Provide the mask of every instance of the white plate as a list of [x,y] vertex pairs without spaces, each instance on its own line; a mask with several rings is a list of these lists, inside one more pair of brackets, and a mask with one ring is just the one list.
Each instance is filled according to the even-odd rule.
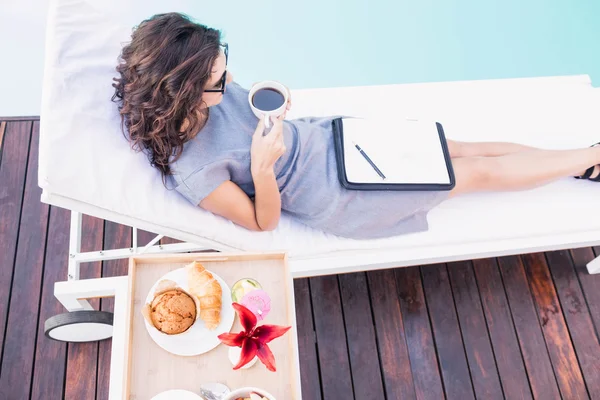
[[[214,330],[210,330],[206,328],[204,323],[199,317],[188,330],[180,334],[170,335],[161,332],[145,320],[146,328],[152,339],[162,348],[171,353],[182,356],[193,356],[205,353],[220,345],[219,334],[230,332],[235,318],[235,312],[232,306],[231,290],[225,282],[217,275],[213,272],[209,271],[219,283],[222,288],[222,299],[221,322],[219,326]],[[183,267],[166,274],[157,281],[150,290],[146,299],[146,303],[150,303],[154,297],[153,295],[158,282],[166,279],[176,282],[183,290],[188,290],[187,271]]]
[[202,400],[202,397],[189,391],[176,389],[177,390],[170,390],[162,392],[152,398],[151,400]]

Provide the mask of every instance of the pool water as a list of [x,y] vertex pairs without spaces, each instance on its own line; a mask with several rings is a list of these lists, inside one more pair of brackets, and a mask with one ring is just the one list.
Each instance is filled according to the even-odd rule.
[[243,86],[262,79],[276,79],[293,88],[328,87],[401,83],[583,74],[589,74],[598,87],[600,76],[600,0],[398,0],[394,1],[320,0],[285,1],[266,0],[262,1],[214,1],[190,6],[187,11],[200,22],[221,29],[230,47],[230,69]]

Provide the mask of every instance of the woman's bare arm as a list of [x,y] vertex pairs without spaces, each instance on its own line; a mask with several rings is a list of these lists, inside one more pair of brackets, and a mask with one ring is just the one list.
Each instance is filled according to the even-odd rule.
[[215,214],[222,216],[247,229],[254,231],[265,231],[275,229],[278,224],[281,212],[281,200],[276,181],[274,176],[265,175],[261,177],[254,177],[255,189],[256,192],[255,203],[243,192],[241,188],[231,181],[227,181],[220,185],[201,202],[200,207]]
[[258,225],[265,231],[269,231],[275,229],[279,222],[281,214],[281,197],[273,169],[267,171],[257,172],[253,172],[253,179],[255,187],[255,212]]
[[254,231],[267,231],[275,229],[279,222],[281,214],[281,198],[274,170],[274,163],[285,153],[286,149],[283,139],[283,115],[277,118],[272,118],[273,127],[267,135],[263,135],[264,131],[264,119],[260,119],[252,139],[251,154],[251,173],[255,189],[255,199],[254,204],[250,199],[236,184],[230,181],[225,182],[218,187],[201,202],[200,206],[205,209],[228,219],[237,224]]

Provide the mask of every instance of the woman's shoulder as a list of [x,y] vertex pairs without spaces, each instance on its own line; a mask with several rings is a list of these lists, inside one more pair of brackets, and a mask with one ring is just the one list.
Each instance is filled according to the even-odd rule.
[[203,170],[219,168],[229,168],[230,165],[245,164],[249,162],[250,156],[249,148],[243,149],[236,146],[231,147],[227,146],[211,146],[201,141],[192,140],[184,146],[183,152],[177,159],[173,159],[171,164],[173,173],[183,180]]
[[193,159],[182,156],[177,160],[172,162],[172,173],[171,178],[176,190],[185,196],[190,201],[194,204],[199,204],[200,201],[217,187],[224,182],[230,180],[239,184],[240,183],[251,181],[250,168],[250,158],[240,152],[233,152],[233,153],[217,155],[201,159]]
[[230,82],[226,87],[224,95],[222,100],[220,104],[215,107],[219,108],[240,108],[240,105],[243,110],[248,103],[248,97],[249,91],[236,82]]
[[248,94],[249,93],[249,89],[247,89],[242,86],[237,82],[235,81],[233,81],[227,85],[227,89],[232,89],[236,91],[243,92],[243,93]]
[[191,202],[196,205],[217,187],[224,182],[231,179],[231,163],[235,163],[235,161],[224,158],[209,160],[203,160],[194,164],[187,163],[185,159],[180,159],[172,163],[172,173],[170,178],[174,184],[174,188]]
[[184,151],[180,157],[172,161],[171,166],[173,173],[179,180],[184,181],[194,174],[204,170],[218,168],[227,168],[228,163],[234,161],[237,157],[236,153],[227,154],[195,153]]

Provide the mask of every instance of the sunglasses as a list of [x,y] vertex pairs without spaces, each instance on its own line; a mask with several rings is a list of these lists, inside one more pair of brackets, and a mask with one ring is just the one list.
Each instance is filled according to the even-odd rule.
[[228,51],[228,44],[225,43],[220,45],[224,48],[224,52],[226,60],[226,67],[222,77],[220,81],[219,88],[220,89],[207,89],[203,91],[206,92],[224,93],[225,89],[226,81],[227,77],[227,73]]

